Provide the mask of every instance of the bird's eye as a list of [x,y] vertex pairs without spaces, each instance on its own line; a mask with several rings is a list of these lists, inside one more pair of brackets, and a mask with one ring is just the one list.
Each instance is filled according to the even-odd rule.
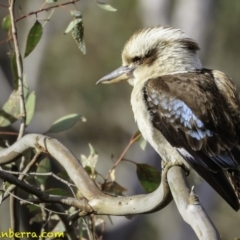
[[137,56],[133,58],[132,61],[136,63],[136,62],[140,62],[141,58]]

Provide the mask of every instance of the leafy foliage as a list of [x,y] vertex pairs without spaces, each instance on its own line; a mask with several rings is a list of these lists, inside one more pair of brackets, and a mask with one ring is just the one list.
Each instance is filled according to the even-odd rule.
[[89,144],[90,152],[89,156],[87,158],[86,156],[82,154],[80,157],[81,157],[81,161],[83,166],[92,178],[95,179],[96,175],[96,170],[95,170],[98,159],[98,155],[97,153],[91,144]]
[[99,7],[105,10],[114,12],[118,10],[114,8],[110,5],[102,2],[100,2],[98,1],[97,3]]
[[29,125],[34,115],[35,108],[36,98],[35,92],[31,92],[28,97],[26,101],[26,114],[27,112],[26,121],[26,125]]
[[102,190],[103,191],[107,193],[113,194],[117,196],[124,194],[122,193],[128,190],[127,189],[121,186],[121,185],[114,181],[110,182],[108,182],[104,184],[103,183]]
[[41,23],[38,21],[36,21],[31,29],[30,30],[27,39],[26,47],[24,57],[27,57],[35,48],[39,42],[42,36],[43,30]]
[[6,127],[17,121],[21,116],[20,115],[19,96],[19,92],[16,90],[14,90],[7,101],[3,106],[1,110],[0,111],[0,126],[2,127]]
[[84,40],[84,28],[83,23],[82,16],[81,12],[77,11],[71,11],[71,14],[74,20],[71,21],[68,26],[64,33],[65,34],[69,32],[73,33],[72,34],[72,36],[78,45],[79,48],[84,55],[86,54],[86,48]]
[[11,55],[11,67],[14,79],[14,89],[17,90],[18,88],[18,73],[16,59],[16,55],[17,54],[13,53]]
[[161,176],[159,172],[153,167],[147,164],[136,164],[136,169],[138,178],[142,186],[147,193],[153,192],[153,191],[157,189],[161,181]]
[[63,117],[55,121],[47,132],[48,133],[57,133],[63,131],[64,131],[70,128],[79,121],[85,122],[86,120],[86,118],[78,114],[74,113]]
[[[45,173],[49,173],[51,171],[51,167],[50,162],[48,158],[44,158],[39,164],[37,168],[36,173],[44,174]],[[49,176],[36,176],[36,179],[39,183],[44,185],[45,184],[48,177]]]
[[11,22],[10,15],[7,15],[7,16],[3,18],[2,24],[2,28],[7,32],[9,32],[11,28],[12,24],[11,26]]

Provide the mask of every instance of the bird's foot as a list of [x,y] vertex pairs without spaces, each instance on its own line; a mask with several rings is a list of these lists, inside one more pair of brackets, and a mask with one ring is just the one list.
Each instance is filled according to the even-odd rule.
[[181,167],[183,170],[184,168],[184,170],[186,174],[186,176],[188,176],[190,172],[186,165],[184,163],[176,161],[177,162],[173,162],[175,163],[169,161],[169,162],[162,161],[162,174],[165,175],[165,179],[167,179],[167,174],[168,170],[172,167],[177,166]]

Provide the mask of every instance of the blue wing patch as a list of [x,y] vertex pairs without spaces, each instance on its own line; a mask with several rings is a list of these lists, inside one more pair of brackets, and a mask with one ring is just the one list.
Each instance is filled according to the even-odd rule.
[[182,129],[185,133],[186,134],[197,140],[200,140],[205,138],[206,136],[209,137],[213,136],[213,132],[205,127],[204,123],[200,120],[186,104],[182,101],[178,99],[165,94],[161,94],[161,95],[156,92],[152,92],[147,99],[147,100],[151,106],[152,105],[153,109],[157,107],[161,115],[168,119],[169,122],[177,129]]

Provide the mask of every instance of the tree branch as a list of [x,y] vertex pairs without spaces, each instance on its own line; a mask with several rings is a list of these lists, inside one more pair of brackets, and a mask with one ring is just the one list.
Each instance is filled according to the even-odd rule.
[[[69,150],[56,140],[39,134],[30,134],[25,136],[8,148],[0,151],[0,165],[11,162],[17,156],[30,148],[34,148],[38,151],[43,151],[47,152],[52,156],[60,163],[79,190],[87,200],[87,204],[90,206],[94,214],[109,215],[122,215],[137,214],[151,212],[161,209],[168,204],[171,198],[169,195],[171,191],[180,213],[185,221],[193,228],[200,240],[206,239],[215,240],[220,239],[217,231],[200,204],[196,204],[196,202],[189,202],[190,191],[187,184],[185,173],[180,167],[174,166],[169,169],[167,175],[167,181],[166,180],[166,176],[162,175],[162,180],[160,185],[157,190],[148,194],[129,196],[121,196],[115,197],[104,194],[101,191],[94,182],[88,175],[80,163]],[[182,158],[175,155],[177,161]],[[167,182],[169,183],[170,189],[169,188]]]
[[63,167],[79,190],[88,201],[89,204],[96,214],[124,215],[129,214],[137,214],[152,211],[157,207],[157,211],[162,206],[166,206],[166,200],[169,201],[169,194],[170,194],[167,182],[164,179],[157,190],[149,194],[138,195],[134,196],[125,196],[113,197],[102,193],[93,180],[89,176],[80,163],[69,150],[56,140],[39,134],[29,134],[24,137],[9,147],[0,151],[0,165],[2,165],[10,162],[21,153],[30,148],[35,148],[39,151],[46,151],[58,161]]
[[174,167],[169,169],[168,174],[168,182],[174,199],[176,203],[178,209],[185,222],[187,222],[193,229],[200,240],[220,240],[219,234],[217,230],[205,211],[199,202],[194,201],[190,201],[192,197],[190,191],[189,186],[186,179],[185,172],[179,167]]
[[[36,153],[32,160],[29,162],[25,168],[21,173],[18,178],[18,180],[22,181],[22,179],[23,181],[26,175],[24,174],[27,174],[36,162],[40,154],[41,153]],[[16,185],[12,184],[11,184],[2,195],[1,197],[1,201],[4,201],[16,187]]]
[[9,10],[11,20],[12,28],[12,36],[14,45],[14,49],[16,56],[16,60],[18,76],[18,92],[19,96],[20,112],[20,116],[21,122],[19,131],[18,138],[19,139],[23,136],[25,128],[26,122],[26,110],[24,101],[23,82],[23,66],[19,45],[17,34],[17,30],[15,21],[14,12],[14,8],[15,0],[12,0],[10,1]]
[[1,170],[0,171],[0,178],[9,182],[19,187],[27,192],[32,194],[38,197],[40,199],[30,199],[27,201],[34,203],[59,203],[64,204],[69,206],[73,206],[83,211],[83,215],[86,215],[87,213],[91,213],[92,211],[91,207],[88,205],[86,200],[84,199],[77,199],[69,197],[64,197],[60,196],[50,195],[33,186],[21,181],[14,176]]
[[29,16],[38,14],[39,13],[45,11],[49,11],[49,10],[63,6],[69,5],[70,4],[74,4],[79,1],[81,0],[71,0],[71,1],[64,3],[60,4],[45,8],[41,8],[40,10],[34,11],[20,17],[21,18],[16,19],[16,23],[17,22]]

